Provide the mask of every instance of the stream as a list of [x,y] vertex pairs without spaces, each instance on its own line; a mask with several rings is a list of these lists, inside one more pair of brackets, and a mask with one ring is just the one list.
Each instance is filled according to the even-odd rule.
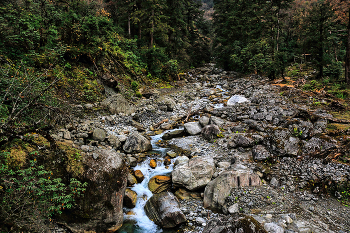
[[[135,171],[140,169],[144,176],[144,180],[140,183],[134,185],[131,189],[137,193],[137,202],[135,208],[132,209],[124,208],[124,222],[122,227],[118,231],[118,233],[150,233],[167,232],[165,233],[179,232],[178,228],[170,229],[163,229],[158,226],[152,221],[148,218],[145,212],[144,207],[147,201],[151,198],[153,194],[148,188],[148,184],[151,178],[157,175],[167,175],[171,173],[173,169],[174,163],[176,158],[171,160],[171,164],[166,167],[163,163],[163,159],[166,155],[170,148],[163,148],[158,145],[158,143],[162,138],[165,133],[170,132],[178,129],[173,129],[171,130],[167,130],[160,134],[159,135],[151,136],[152,151],[151,152],[152,154],[156,154],[157,157],[149,157],[142,162],[133,168]],[[215,89],[219,89],[222,96],[222,98],[228,98],[227,93],[220,85],[216,85]],[[224,107],[224,103],[219,103],[213,100],[213,108],[220,108]],[[154,170],[149,166],[151,159],[155,159],[157,162],[157,166]]]
[[[173,130],[168,130],[158,135],[152,136],[151,135],[152,153],[157,155],[157,157],[150,157],[145,160],[132,169],[137,170],[141,170],[144,176],[144,180],[140,183],[134,185],[131,189],[137,193],[137,200],[136,207],[132,209],[123,208],[125,213],[124,218],[124,222],[123,226],[119,229],[118,233],[143,233],[174,232],[178,232],[175,229],[171,231],[162,229],[158,226],[152,221],[148,218],[145,212],[144,207],[147,201],[151,198],[153,194],[148,188],[148,184],[151,178],[157,175],[167,175],[172,172],[175,159],[171,159],[171,164],[167,166],[164,165],[162,159],[170,149],[161,147],[156,143],[160,140],[162,140],[162,136],[166,133]],[[154,170],[149,166],[151,158],[157,160],[157,166]]]

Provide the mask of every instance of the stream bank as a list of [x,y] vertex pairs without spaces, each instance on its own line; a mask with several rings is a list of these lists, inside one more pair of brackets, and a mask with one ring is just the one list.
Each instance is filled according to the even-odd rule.
[[[118,99],[103,103],[114,114],[93,119],[77,121],[75,127],[67,127],[55,135],[58,140],[71,140],[73,144],[84,152],[84,156],[99,159],[96,151],[100,149],[113,149],[120,153],[130,170],[143,170],[144,175],[151,171],[149,179],[154,175],[161,175],[171,172],[172,185],[168,190],[179,198],[179,208],[188,220],[176,229],[185,232],[221,232],[243,228],[248,224],[253,224],[257,232],[348,232],[350,228],[348,207],[341,204],[344,188],[348,187],[350,170],[348,164],[330,160],[335,153],[347,154],[346,143],[349,138],[349,129],[339,137],[334,137],[328,133],[327,124],[337,119],[323,109],[316,109],[308,103],[313,101],[309,99],[302,102],[287,98],[284,93],[299,93],[291,87],[281,95],[281,87],[269,84],[269,80],[259,76],[239,77],[236,73],[221,71],[209,65],[194,71],[170,90],[150,90],[148,95],[130,108],[124,102],[124,107],[112,103],[118,103]],[[170,148],[175,154],[171,162],[179,161],[172,172],[170,167],[163,170],[165,157],[162,153],[155,169],[149,167],[150,157],[155,158],[144,139],[150,140],[155,135],[159,135],[158,141],[162,147]],[[164,138],[163,131],[184,127]],[[127,140],[133,141],[132,147],[126,147]],[[138,185],[131,186],[129,180],[129,187],[135,191]],[[98,136],[97,128],[102,130],[102,135]],[[145,188],[147,179],[140,183]],[[161,232],[160,228],[154,228],[156,232]],[[231,225],[231,229],[226,229],[227,225]],[[208,133],[204,135],[205,126]],[[124,209],[126,215],[130,210]],[[153,231],[146,229],[140,232]]]

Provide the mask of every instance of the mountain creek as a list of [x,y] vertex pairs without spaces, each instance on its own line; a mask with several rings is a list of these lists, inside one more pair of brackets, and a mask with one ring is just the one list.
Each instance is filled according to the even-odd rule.
[[[266,78],[257,75],[241,76],[234,72],[228,72],[215,68],[212,63],[204,67],[191,70],[170,88],[155,89],[147,88],[142,90],[143,99],[126,100],[122,95],[110,92],[110,96],[100,103],[75,106],[77,111],[90,111],[101,106],[108,109],[111,114],[85,119],[77,119],[65,127],[52,133],[52,137],[82,151],[85,179],[89,180],[88,202],[91,209],[97,209],[84,221],[69,221],[55,226],[54,232],[117,232],[121,233],[192,232],[214,233],[227,232],[267,232],[271,233],[314,232],[350,232],[350,210],[341,201],[349,191],[350,168],[348,164],[333,160],[336,156],[348,154],[349,128],[340,135],[329,133],[327,126],[330,122],[349,123],[345,120],[335,118],[326,110],[313,105],[313,98],[296,88],[282,85],[274,85]],[[320,95],[317,101],[332,104],[330,100]]]

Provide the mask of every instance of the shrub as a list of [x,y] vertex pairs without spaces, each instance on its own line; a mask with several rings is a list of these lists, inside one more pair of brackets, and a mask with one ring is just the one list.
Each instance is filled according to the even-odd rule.
[[[18,228],[28,230],[38,230],[37,228],[41,226],[40,222],[51,218],[57,214],[61,214],[64,209],[72,209],[75,205],[75,200],[83,195],[87,187],[87,183],[82,183],[72,177],[66,185],[61,178],[54,178],[53,172],[45,170],[44,166],[38,164],[36,159],[29,160],[27,167],[22,169],[11,168],[7,162],[8,152],[0,152],[0,194],[1,198],[0,213],[0,221],[11,226],[15,222]],[[39,155],[36,151],[30,155]]]

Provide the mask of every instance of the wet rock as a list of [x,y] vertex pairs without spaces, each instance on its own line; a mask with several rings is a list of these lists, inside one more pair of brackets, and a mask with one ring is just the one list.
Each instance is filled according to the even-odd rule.
[[152,177],[149,182],[148,185],[150,191],[155,194],[163,192],[171,188],[171,178],[168,176],[164,176],[158,175],[153,177]]
[[179,156],[176,160],[174,164],[174,166],[176,166],[183,163],[187,163],[189,160],[190,159],[186,156]]
[[136,206],[137,198],[137,194],[134,190],[133,192],[132,190],[127,188],[125,191],[125,193],[123,201],[124,206],[131,209],[135,207]]
[[162,137],[163,140],[171,140],[169,139],[180,137],[185,136],[185,132],[184,129],[177,129],[179,130],[175,130],[165,133]]
[[202,129],[201,134],[205,139],[210,140],[208,141],[215,139],[213,138],[217,138],[220,133],[221,133],[220,128],[216,125],[211,124],[206,126]]
[[181,188],[180,188],[175,192],[175,196],[181,200],[197,199],[201,199],[201,197],[200,193],[195,192],[191,192],[185,189]]
[[217,217],[209,221],[203,231],[203,233],[234,233],[238,232],[243,233],[267,233],[267,231],[262,227],[260,223],[250,216],[242,216],[238,218],[234,218],[229,216],[225,216],[223,217]]
[[265,147],[261,145],[259,145],[255,146],[252,150],[252,155],[254,160],[260,161],[265,160],[271,157],[271,154],[267,151]]
[[137,180],[135,176],[129,173],[128,172],[127,179],[128,186],[132,186],[137,183]]
[[123,150],[128,153],[136,153],[145,152],[152,149],[152,146],[150,141],[146,138],[140,134],[136,132],[134,132],[129,136],[125,142],[124,147],[123,145]]
[[204,127],[209,124],[209,122],[210,118],[206,116],[202,116],[199,120],[199,124],[200,123],[202,127]]
[[185,187],[190,190],[195,190],[204,187],[211,179],[215,168],[215,164],[213,159],[209,157],[205,157],[197,157],[193,158],[186,163],[181,163],[175,167],[172,173],[172,180],[175,185],[181,186]]
[[138,183],[140,183],[144,180],[144,176],[141,170],[135,170],[134,175]]
[[177,155],[177,153],[173,151],[169,151],[165,154],[168,156],[172,158],[175,158]]
[[187,133],[191,135],[196,135],[201,133],[202,128],[200,124],[198,123],[200,122],[187,122],[189,123],[185,123],[184,126]]
[[150,164],[149,164],[152,169],[153,167],[153,169],[157,167],[157,163],[156,160],[152,159],[150,162]]
[[260,179],[258,175],[249,171],[241,170],[236,171],[227,171],[223,172],[215,179],[209,182],[206,187],[204,193],[204,207],[212,209],[221,209],[225,202],[225,198],[229,196],[232,188],[242,187],[249,186],[258,186],[262,184]]
[[103,129],[97,128],[93,130],[93,136],[92,134],[93,140],[100,141],[104,141],[107,135],[105,130]]
[[182,212],[179,207],[179,203],[176,197],[172,193],[168,192],[163,192],[158,194],[153,195],[147,202],[145,206],[145,211],[147,216],[158,225],[164,228],[172,228],[186,221],[186,217]]
[[116,114],[123,113],[129,115],[135,112],[136,108],[132,105],[130,105],[130,101],[126,100],[121,94],[117,94],[107,98],[107,99],[101,102],[101,105],[109,110],[112,114]]
[[171,164],[171,160],[169,156],[166,156],[164,159],[163,165],[164,164],[166,166],[170,165]]

